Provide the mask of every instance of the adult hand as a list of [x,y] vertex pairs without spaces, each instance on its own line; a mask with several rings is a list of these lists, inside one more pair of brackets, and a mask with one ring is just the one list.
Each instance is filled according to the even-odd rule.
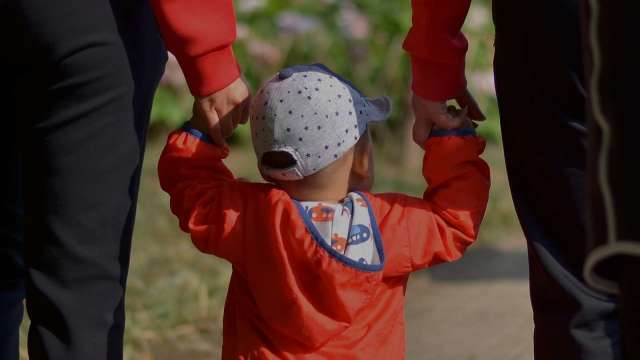
[[193,116],[191,122],[192,126],[210,136],[214,143],[220,146],[226,146],[225,138],[231,136],[235,128],[240,124],[246,124],[249,114],[250,92],[245,82],[242,78],[238,78],[228,86],[210,95],[202,97],[195,97],[193,108]]
[[414,93],[412,99],[412,107],[414,112],[415,120],[413,131],[413,139],[418,145],[422,147],[429,136],[432,129],[438,129],[447,130],[461,128],[467,126],[469,120],[483,121],[485,117],[475,100],[468,90],[465,89],[460,95],[455,98],[456,102],[460,106],[461,110],[457,110],[447,106],[446,101],[433,101],[422,98]]

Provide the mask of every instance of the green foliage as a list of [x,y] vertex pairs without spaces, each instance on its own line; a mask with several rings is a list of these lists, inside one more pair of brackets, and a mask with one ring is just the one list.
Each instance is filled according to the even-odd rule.
[[[366,39],[355,39],[346,35],[339,22],[342,2],[323,4],[319,2],[269,1],[266,7],[248,15],[238,15],[239,22],[248,24],[254,34],[259,34],[260,40],[273,44],[280,48],[284,54],[282,62],[270,68],[262,66],[242,50],[245,44],[241,41],[237,44],[239,59],[250,83],[254,88],[280,68],[295,64],[321,62],[352,81],[365,93],[371,96],[385,94],[390,96],[395,104],[403,104],[407,95],[410,71],[408,58],[400,47],[410,24],[410,2],[391,2],[382,0],[356,1],[356,8],[368,18],[370,34]],[[298,13],[318,21],[319,25],[317,29],[297,35],[283,36],[278,33],[274,19],[284,11],[288,11]],[[406,106],[398,106],[389,121],[391,128],[397,128],[407,117]]]
[[[387,95],[392,99],[394,111],[386,125],[375,129],[376,135],[382,142],[398,144],[407,141],[405,124],[412,120],[409,104],[411,70],[408,56],[402,48],[402,43],[411,24],[411,6],[409,1],[367,0],[331,1],[266,0],[263,6],[249,11],[237,11],[238,24],[246,30],[233,47],[246,79],[253,90],[280,69],[294,64],[322,62],[350,80],[368,96]],[[493,29],[487,11],[487,1],[478,1],[474,7],[487,13],[480,25],[466,26],[465,31],[471,45],[467,60],[467,74],[491,71],[493,44]],[[153,122],[172,127],[181,123],[189,116],[190,108],[184,104],[186,87],[167,92],[166,85],[161,87],[154,103]],[[475,91],[471,78],[470,86],[489,118],[478,130],[491,142],[499,142],[500,134],[494,95],[485,90]],[[364,18],[368,26],[368,36],[357,38],[350,36],[341,17],[348,5]],[[290,33],[284,32],[278,26],[278,20],[285,12],[296,14],[316,24],[311,29]],[[259,54],[251,50],[251,42],[259,42],[274,47],[280,56],[275,60],[267,61]],[[251,139],[245,129],[231,140],[246,143]],[[398,158],[403,155],[399,147],[390,146],[384,150],[391,152],[390,156]]]
[[171,129],[181,126],[189,117],[189,106],[184,103],[190,99],[186,93],[177,91],[167,86],[160,86],[157,91],[154,98],[151,116],[153,122],[160,123]]

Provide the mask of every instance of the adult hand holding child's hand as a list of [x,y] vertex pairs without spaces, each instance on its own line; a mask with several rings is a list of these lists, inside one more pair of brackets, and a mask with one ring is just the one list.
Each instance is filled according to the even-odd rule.
[[421,97],[414,93],[412,99],[412,103],[415,119],[413,130],[413,139],[418,145],[422,147],[429,136],[431,131],[435,129],[444,130],[451,130],[473,126],[470,120],[483,121],[485,117],[472,95],[465,89],[462,94],[455,98],[457,103],[462,109],[456,109],[452,106],[447,106],[447,101],[438,101],[428,100]]
[[249,114],[250,94],[249,90],[245,82],[242,78],[238,78],[228,86],[210,95],[202,97],[196,97],[193,106],[193,117],[190,124],[195,128],[209,135],[215,144],[222,146],[226,146],[225,138],[231,136],[235,128],[240,124],[246,124]]

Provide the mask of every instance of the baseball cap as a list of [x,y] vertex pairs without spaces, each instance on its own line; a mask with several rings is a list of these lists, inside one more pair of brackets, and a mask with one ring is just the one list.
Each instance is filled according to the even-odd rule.
[[[260,171],[264,177],[279,180],[298,180],[318,172],[338,159],[356,144],[366,130],[369,123],[383,121],[387,119],[391,111],[391,104],[389,98],[385,96],[374,98],[365,97],[352,83],[336,74],[322,64],[291,66],[280,71],[260,88],[252,100],[250,115],[252,139]],[[288,153],[294,161],[287,168],[275,168],[263,163],[263,155],[273,151]]]

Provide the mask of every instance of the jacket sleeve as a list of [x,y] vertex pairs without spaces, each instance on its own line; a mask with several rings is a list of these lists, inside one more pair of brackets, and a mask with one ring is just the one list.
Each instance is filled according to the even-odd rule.
[[161,188],[169,194],[171,211],[177,216],[181,229],[190,234],[194,245],[203,252],[213,254],[236,264],[241,259],[244,222],[248,216],[244,210],[249,208],[251,186],[259,185],[234,180],[234,176],[222,161],[228,154],[228,150],[208,143],[203,135],[196,130],[189,128],[171,133],[159,160],[158,169]]
[[158,24],[168,50],[174,54],[180,64],[192,93],[198,96],[205,96],[224,88],[240,76],[240,70],[233,53],[231,45],[236,38],[236,23],[232,0],[151,0]]
[[490,177],[489,166],[478,156],[483,152],[485,144],[482,139],[473,135],[431,137],[426,144],[423,165],[423,174],[428,184],[428,188],[422,199],[400,194],[382,194],[374,196],[379,201],[380,217],[379,221],[388,261],[385,271],[388,275],[401,275],[441,263],[453,261],[461,257],[466,248],[475,241],[487,204],[490,185]]
[[413,74],[412,89],[418,96],[431,100],[441,101],[453,98],[466,88],[465,67],[465,57],[468,46],[467,41],[461,30],[463,24],[470,5],[470,0],[412,0],[412,26],[404,42],[404,49],[410,54]]

